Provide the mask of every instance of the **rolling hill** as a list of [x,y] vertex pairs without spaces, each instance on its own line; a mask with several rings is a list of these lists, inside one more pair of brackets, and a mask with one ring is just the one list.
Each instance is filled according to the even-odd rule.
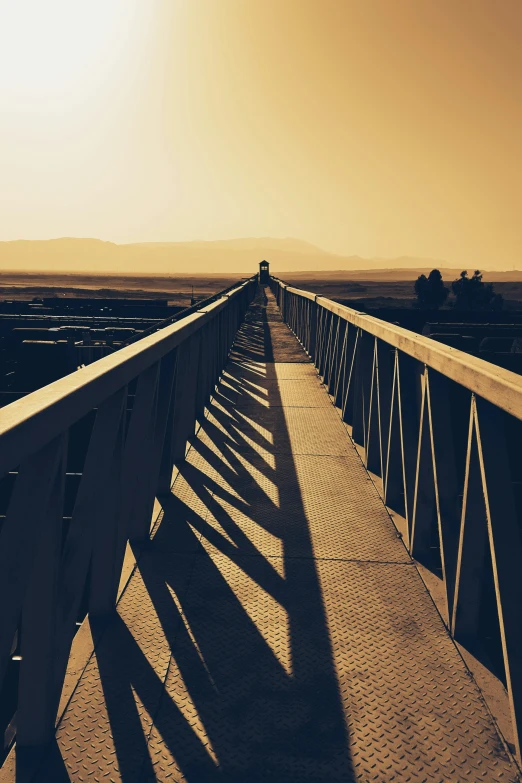
[[371,269],[398,267],[426,267],[433,263],[430,259],[400,258],[392,261],[385,259],[363,259],[357,256],[344,257],[328,253],[304,241],[293,239],[253,238],[197,242],[118,244],[95,239],[63,238],[48,240],[19,240],[0,243],[0,270],[25,272],[50,271],[75,273],[176,274],[254,273],[263,258],[269,259],[273,273],[304,271],[321,271]]
[[[58,272],[68,274],[166,275],[227,274],[249,275],[257,271],[258,263],[265,258],[271,263],[271,272],[282,277],[286,274],[317,273],[324,275],[350,276],[354,279],[368,279],[368,275],[381,279],[410,279],[421,273],[437,267],[446,272],[445,277],[458,274],[459,268],[450,269],[446,261],[405,256],[392,259],[334,255],[304,241],[291,238],[246,238],[240,239],[190,242],[118,244],[97,239],[61,238],[48,240],[18,240],[0,243],[0,270],[20,273],[37,272]],[[488,280],[522,280],[522,271],[488,273]]]

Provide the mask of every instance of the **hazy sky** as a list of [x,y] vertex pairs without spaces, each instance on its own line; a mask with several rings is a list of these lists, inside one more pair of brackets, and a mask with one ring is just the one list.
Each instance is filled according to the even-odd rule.
[[461,264],[522,268],[522,0],[44,0],[0,0],[0,239],[92,236],[119,242],[209,239],[249,236],[297,236],[335,252],[368,256],[425,255]]

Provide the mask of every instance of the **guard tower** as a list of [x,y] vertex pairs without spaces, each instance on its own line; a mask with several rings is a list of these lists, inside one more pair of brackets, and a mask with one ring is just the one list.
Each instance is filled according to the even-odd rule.
[[259,268],[260,266],[259,277],[259,283],[262,285],[269,285],[269,263],[265,260],[260,262]]

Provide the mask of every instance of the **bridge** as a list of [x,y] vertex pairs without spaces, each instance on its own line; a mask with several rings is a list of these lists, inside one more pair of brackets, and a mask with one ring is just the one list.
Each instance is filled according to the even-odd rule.
[[268,287],[251,278],[184,318],[4,408],[0,413],[0,489],[9,499],[0,534],[0,675],[16,685],[15,712],[5,733],[10,750],[0,770],[0,781],[114,781],[263,782],[514,781],[519,779],[522,691],[520,483],[520,421],[522,417],[522,377],[454,349],[272,278]]

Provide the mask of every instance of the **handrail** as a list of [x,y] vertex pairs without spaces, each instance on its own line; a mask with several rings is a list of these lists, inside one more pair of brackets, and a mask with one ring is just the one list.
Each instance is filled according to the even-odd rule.
[[[20,660],[18,698],[16,706],[16,738],[18,748],[45,746],[51,739],[73,637],[86,608],[91,618],[109,618],[114,615],[127,542],[142,543],[149,541],[154,502],[170,492],[173,467],[184,460],[187,445],[223,370],[237,331],[254,296],[257,283],[257,274],[199,305],[197,311],[5,407],[0,410],[0,473],[10,500],[0,534],[0,648],[0,685],[15,650]],[[70,517],[64,513],[66,499],[70,504],[72,498]],[[83,427],[83,441],[79,440],[77,426]]]
[[444,587],[445,605],[441,610],[451,634],[484,662],[500,657],[503,670],[496,672],[507,684],[516,752],[520,761],[522,732],[522,520],[522,377],[458,350],[310,292],[289,285],[272,276],[270,284],[285,320],[310,356],[361,454],[413,557],[436,576]]
[[0,410],[0,477],[18,465],[23,457],[39,449],[54,436],[68,427],[98,405],[102,399],[113,393],[200,329],[227,305],[229,299],[238,295],[248,283],[244,283],[208,306],[167,327],[148,336],[23,397]]
[[[125,342],[125,346],[129,345],[141,339],[182,319],[195,312],[197,312],[218,300],[227,295],[237,287],[239,283],[235,282],[229,286],[194,304],[181,310],[161,321],[152,325],[138,334],[132,336]],[[244,278],[241,282],[245,280],[249,280],[254,278]]]
[[314,302],[326,310],[333,313],[393,347],[405,353],[465,387],[518,419],[522,419],[522,376],[462,351],[378,318],[361,312],[336,302],[330,299],[295,287],[289,286],[274,278],[286,292]]

